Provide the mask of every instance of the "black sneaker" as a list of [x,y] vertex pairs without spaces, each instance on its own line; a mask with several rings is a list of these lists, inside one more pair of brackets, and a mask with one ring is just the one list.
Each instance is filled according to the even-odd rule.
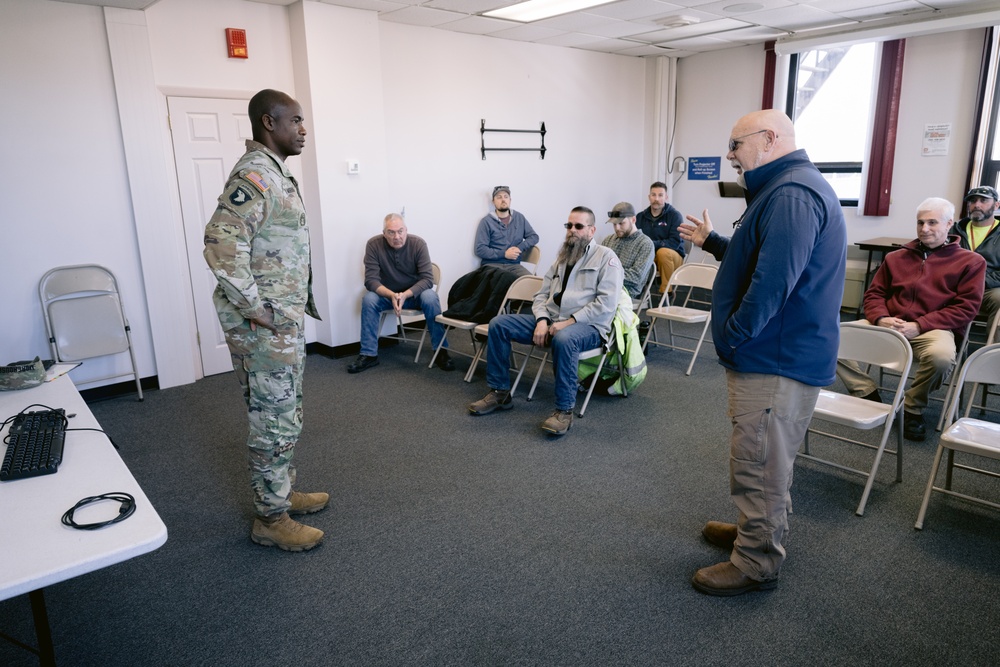
[[443,371],[452,371],[456,368],[447,350],[443,349],[439,351],[439,352],[435,361],[435,365]]
[[352,374],[361,372],[379,364],[378,356],[373,356],[359,355],[356,360],[347,367],[348,373]]
[[908,440],[919,441],[924,441],[926,436],[926,428],[921,415],[908,414],[904,412],[904,438]]

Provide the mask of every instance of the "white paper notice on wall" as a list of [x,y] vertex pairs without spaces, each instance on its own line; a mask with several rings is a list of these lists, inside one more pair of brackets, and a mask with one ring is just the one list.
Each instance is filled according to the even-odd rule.
[[923,156],[948,156],[951,132],[951,123],[942,123],[940,124],[929,124],[925,125],[922,148],[921,152]]

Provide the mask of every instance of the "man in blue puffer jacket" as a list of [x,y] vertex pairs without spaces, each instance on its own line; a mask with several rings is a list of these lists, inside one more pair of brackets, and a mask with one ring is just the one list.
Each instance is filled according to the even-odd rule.
[[714,232],[706,210],[702,220],[689,215],[681,230],[682,237],[705,249],[721,261],[712,296],[712,334],[721,364],[726,368],[730,417],[733,427],[730,445],[730,492],[739,512],[737,524],[709,521],[702,533],[709,542],[732,550],[728,561],[698,570],[691,583],[706,594],[730,596],[775,587],[785,555],[793,464],[813,412],[820,388],[833,383],[839,343],[839,309],[842,301],[846,260],[846,227],[837,195],[803,151],[796,148],[793,123],[786,115],[773,109],[748,114],[736,122],[730,136],[727,157],[738,174],[737,181],[750,193],[748,206],[729,239]]

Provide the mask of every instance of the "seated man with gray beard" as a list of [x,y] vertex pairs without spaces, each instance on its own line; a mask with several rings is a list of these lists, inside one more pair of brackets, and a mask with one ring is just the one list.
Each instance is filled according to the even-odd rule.
[[566,239],[555,262],[545,275],[540,289],[533,301],[532,314],[511,314],[497,316],[490,321],[487,345],[487,380],[491,390],[485,397],[469,406],[470,414],[481,415],[511,408],[509,364],[512,342],[550,347],[555,375],[556,411],[540,425],[542,430],[553,435],[564,435],[571,426],[577,391],[577,369],[580,352],[600,347],[609,334],[623,284],[623,268],[615,253],[593,240],[596,231],[594,214],[589,208],[578,206],[572,210],[566,224]]

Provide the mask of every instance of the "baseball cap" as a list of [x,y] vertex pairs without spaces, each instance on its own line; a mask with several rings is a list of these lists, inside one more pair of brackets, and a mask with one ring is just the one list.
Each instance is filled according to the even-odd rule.
[[977,197],[990,198],[995,201],[998,200],[998,192],[994,187],[986,185],[981,185],[981,186],[971,189],[963,200],[967,201],[972,198]]
[[608,213],[609,217],[608,222],[613,222],[617,219],[632,217],[636,215],[633,205],[627,202],[620,202],[614,206],[612,210]]
[[510,196],[510,188],[505,185],[499,185],[494,188],[491,197],[495,197],[500,192],[505,192]]

